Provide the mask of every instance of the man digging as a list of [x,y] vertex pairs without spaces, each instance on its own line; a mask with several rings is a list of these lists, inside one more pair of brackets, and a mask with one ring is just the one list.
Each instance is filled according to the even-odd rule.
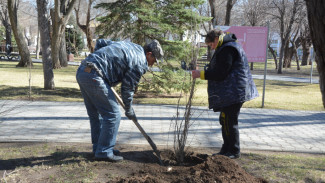
[[91,139],[93,146],[93,152],[96,159],[112,161],[115,162],[123,160],[123,156],[118,156],[119,151],[114,149],[115,144],[121,117],[119,107],[111,87],[115,86],[121,82],[121,95],[125,108],[125,115],[133,121],[136,117],[132,105],[133,97],[135,88],[139,82],[141,77],[148,70],[148,66],[152,66],[157,60],[163,58],[163,51],[158,41],[155,40],[150,43],[145,45],[143,48],[139,45],[126,41],[114,41],[99,39],[96,44],[94,53],[90,54],[86,59],[82,61],[80,66],[77,71],[76,77],[81,91],[90,121],[91,133]]

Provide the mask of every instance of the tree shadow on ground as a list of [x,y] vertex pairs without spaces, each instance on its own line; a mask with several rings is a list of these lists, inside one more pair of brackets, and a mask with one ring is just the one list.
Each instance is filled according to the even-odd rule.
[[[43,88],[39,87],[34,87],[34,85],[31,89],[31,100],[49,100],[55,98],[62,98],[60,97],[69,98],[78,98],[82,99],[82,96],[80,90],[76,88],[57,87],[55,90],[44,90]],[[12,99],[29,100],[29,95],[30,89],[28,86],[24,87],[14,87],[5,85],[1,85],[0,88],[0,92],[1,94],[0,99]]]
[[[5,160],[0,160],[0,170],[13,170],[19,167],[25,167],[44,166],[67,165],[75,163],[80,163],[81,161],[90,162],[102,161],[104,160],[99,160],[95,158],[93,152],[81,152],[71,151],[57,151],[48,156],[44,156],[40,157],[32,156],[24,158],[9,159]],[[153,151],[146,150],[148,151],[133,151],[121,152],[120,155],[126,160],[144,164],[151,163],[158,163],[158,159],[153,153]]]

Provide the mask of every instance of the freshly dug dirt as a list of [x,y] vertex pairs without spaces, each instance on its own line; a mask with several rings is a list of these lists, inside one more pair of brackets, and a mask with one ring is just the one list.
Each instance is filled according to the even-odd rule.
[[[174,154],[170,151],[166,150],[162,152],[162,159],[165,166],[160,166],[159,164],[151,163],[134,167],[136,170],[133,175],[126,178],[122,178],[118,177],[112,182],[125,183],[138,183],[142,182],[151,183],[161,183],[165,182],[176,183],[196,183],[200,182],[209,183],[222,183],[226,182],[247,183],[261,183],[266,181],[260,178],[256,178],[248,173],[243,169],[233,160],[228,158],[228,157],[216,155],[217,156],[209,156],[206,154],[197,154],[195,153],[187,154],[184,161],[183,165],[177,165]],[[128,159],[132,159],[132,161],[145,160],[142,158],[154,157],[144,153],[140,155],[144,157],[136,157],[130,154],[124,157]],[[154,161],[158,161],[153,159],[152,159]]]
[[210,183],[245,183],[262,183],[266,182],[265,180],[255,177],[248,173],[238,165],[236,161],[223,156],[215,156],[207,155],[217,151],[203,148],[199,149],[188,149],[188,153],[184,158],[184,163],[180,164],[176,162],[174,153],[171,149],[165,150],[161,150],[161,159],[164,165],[160,165],[157,157],[148,146],[136,145],[120,145],[116,148],[121,151],[120,155],[124,157],[124,161],[114,163],[106,161],[100,161],[96,160],[90,150],[91,144],[75,143],[0,143],[0,175],[2,175],[0,182],[31,182],[35,183],[52,182],[74,182],[129,183]]

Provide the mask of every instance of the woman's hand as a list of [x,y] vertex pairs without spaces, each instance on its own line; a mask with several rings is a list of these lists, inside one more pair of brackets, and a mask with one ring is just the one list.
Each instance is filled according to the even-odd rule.
[[198,78],[200,78],[200,71],[198,70],[192,70],[192,77],[193,79]]

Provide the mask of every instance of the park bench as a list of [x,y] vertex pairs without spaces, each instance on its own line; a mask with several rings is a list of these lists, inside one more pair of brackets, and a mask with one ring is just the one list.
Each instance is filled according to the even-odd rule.
[[5,59],[12,60],[20,60],[20,56],[17,50],[17,47],[13,47],[10,45],[1,45],[0,48],[0,58],[1,60]]
[[0,52],[0,59],[2,60],[6,59],[11,60],[20,60],[20,56],[19,53],[17,53],[13,52],[8,54],[7,52]]

